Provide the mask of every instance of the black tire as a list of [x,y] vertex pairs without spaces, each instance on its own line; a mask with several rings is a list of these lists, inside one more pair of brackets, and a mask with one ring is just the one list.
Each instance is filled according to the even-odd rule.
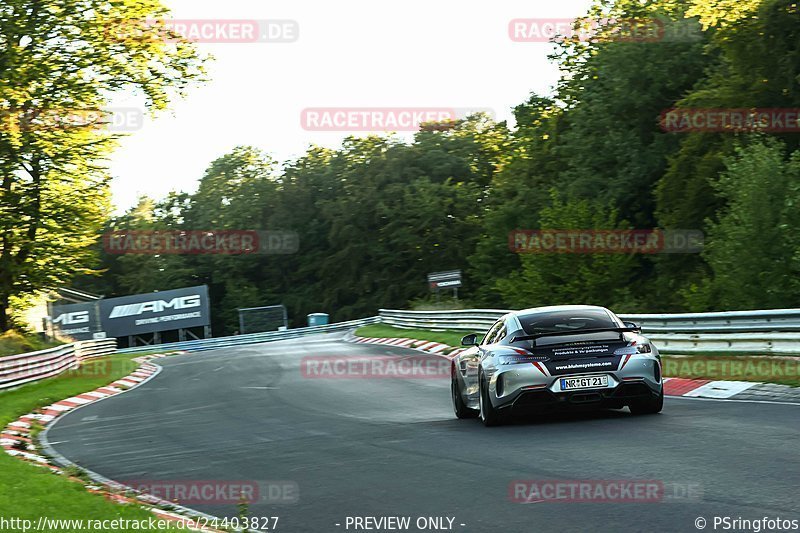
[[663,407],[664,396],[663,387],[658,397],[653,399],[650,399],[634,403],[629,406],[631,413],[635,415],[639,415],[656,414],[662,411]]
[[479,414],[477,410],[469,408],[464,402],[459,390],[454,367],[451,382],[451,396],[455,414],[458,419],[464,419],[477,418]]
[[503,422],[503,418],[498,410],[493,406],[489,397],[488,384],[484,378],[482,371],[479,375],[480,403],[480,408],[479,415],[484,426],[489,427],[501,425]]

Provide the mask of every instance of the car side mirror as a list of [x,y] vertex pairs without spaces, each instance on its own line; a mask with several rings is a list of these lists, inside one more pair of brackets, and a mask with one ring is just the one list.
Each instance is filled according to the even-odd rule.
[[478,344],[477,338],[477,334],[473,333],[465,336],[461,339],[461,345],[464,346],[474,346]]
[[623,323],[626,328],[630,328],[636,330],[637,332],[641,332],[641,326],[634,322],[629,322],[625,321]]

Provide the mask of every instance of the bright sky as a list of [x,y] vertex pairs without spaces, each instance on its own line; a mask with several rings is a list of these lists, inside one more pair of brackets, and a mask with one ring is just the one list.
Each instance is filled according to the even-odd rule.
[[[239,145],[254,145],[281,161],[300,156],[311,143],[335,148],[345,136],[352,132],[305,131],[301,126],[301,113],[305,108],[368,107],[404,107],[492,109],[497,120],[510,120],[512,107],[524,101],[530,92],[550,93],[559,72],[546,58],[553,46],[536,42],[512,42],[507,27],[512,19],[567,19],[584,15],[591,0],[562,0],[558,2],[453,0],[406,0],[402,2],[295,0],[165,0],[177,19],[220,19],[293,20],[299,25],[299,39],[290,43],[202,43],[197,46],[217,59],[209,64],[210,83],[193,88],[186,100],[178,101],[170,112],[145,121],[144,125],[123,139],[111,162],[114,202],[120,210],[132,205],[140,193],[160,198],[172,190],[194,191],[208,163]],[[140,105],[135,98],[124,98],[114,103],[120,107]]]

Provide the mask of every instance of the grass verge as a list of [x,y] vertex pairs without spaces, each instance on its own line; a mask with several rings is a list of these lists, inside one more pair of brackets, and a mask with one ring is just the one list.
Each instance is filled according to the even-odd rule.
[[399,328],[392,326],[381,324],[374,324],[361,327],[356,330],[355,334],[362,337],[393,338],[408,338],[442,343],[457,347],[461,345],[461,338],[470,332],[462,331],[433,331],[414,329]]
[[[5,519],[16,518],[32,520],[34,524],[43,515],[53,519],[70,519],[99,520],[120,518],[145,521],[154,516],[148,511],[135,504],[122,505],[108,501],[103,496],[87,492],[82,484],[52,473],[47,469],[34,466],[0,451],[0,513]],[[86,362],[78,369],[63,375],[8,391],[0,392],[0,424],[3,428],[10,422],[36,409],[66,398],[104,386],[131,373],[138,366],[131,360],[139,354],[121,354]],[[70,533],[82,530],[78,529],[50,527],[50,531]],[[96,529],[93,531],[117,531]]]
[[[662,365],[665,377],[677,377],[695,379],[750,381],[781,384],[800,387],[800,358],[773,357],[744,354],[699,353],[687,356],[662,355]],[[356,335],[364,337],[400,337],[441,342],[453,346],[460,346],[460,339],[467,332],[447,331],[440,332],[416,329],[405,329],[382,324],[375,324],[362,327],[356,330]]]
[[13,330],[10,330],[0,334],[0,357],[41,350],[62,344],[57,341],[44,341],[37,335],[26,335]]
[[717,354],[713,355],[704,354],[702,355],[682,356],[662,355],[662,367],[665,376],[695,379],[741,381],[749,381],[787,385],[796,387],[800,386],[800,358],[761,356]]

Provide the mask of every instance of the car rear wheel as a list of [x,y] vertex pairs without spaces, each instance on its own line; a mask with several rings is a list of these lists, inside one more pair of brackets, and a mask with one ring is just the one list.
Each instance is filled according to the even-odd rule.
[[461,395],[456,376],[455,377],[454,369],[451,381],[451,393],[454,410],[456,417],[460,419],[475,418],[480,414],[474,409],[467,407]]
[[483,373],[479,374],[480,402],[480,418],[484,425],[488,427],[495,426],[502,424],[503,420],[500,412],[493,406],[489,397],[488,383],[485,379]]
[[662,386],[662,390],[657,398],[641,401],[634,403],[629,406],[632,414],[637,415],[654,414],[659,413],[663,408],[664,394]]

